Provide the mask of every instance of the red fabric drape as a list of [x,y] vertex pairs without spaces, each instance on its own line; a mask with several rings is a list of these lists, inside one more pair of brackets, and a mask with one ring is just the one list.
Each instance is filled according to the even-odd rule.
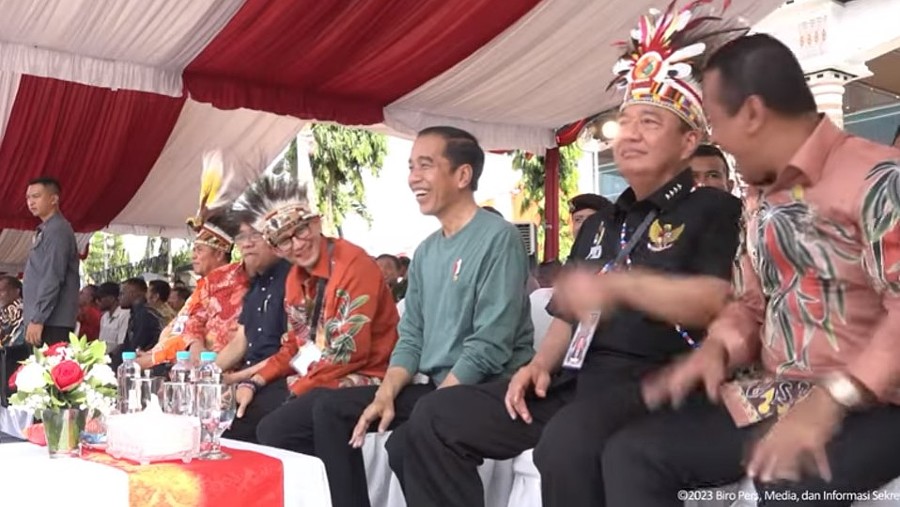
[[558,259],[560,230],[559,201],[560,184],[559,169],[559,148],[555,147],[547,150],[544,158],[545,180],[545,229],[544,260]]
[[569,145],[577,141],[579,135],[587,123],[588,119],[583,119],[574,123],[567,125],[562,128],[557,130],[556,137],[557,145],[561,147]]
[[350,125],[379,123],[383,120],[383,107],[448,69],[490,41],[535,6],[541,0],[468,0],[462,3],[443,0],[306,0],[288,1],[248,0],[233,18],[185,70],[183,79],[193,99],[211,103],[222,110],[243,107]]
[[39,176],[52,176],[60,182],[62,189],[61,206],[63,213],[77,231],[88,232],[105,227],[124,207],[135,194],[156,161],[172,130],[183,106],[184,99],[132,91],[115,91],[64,81],[26,75],[22,77],[0,150],[0,228],[32,229],[38,224],[27,209],[24,197],[28,181]]

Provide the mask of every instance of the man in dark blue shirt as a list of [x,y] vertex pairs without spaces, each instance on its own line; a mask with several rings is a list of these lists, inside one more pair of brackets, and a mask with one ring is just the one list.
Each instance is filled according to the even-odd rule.
[[268,358],[277,353],[281,345],[282,338],[287,331],[287,317],[284,307],[285,281],[291,266],[289,262],[278,257],[259,232],[252,228],[247,221],[242,220],[239,233],[235,238],[235,244],[240,248],[245,268],[252,278],[251,286],[245,297],[239,320],[239,328],[234,340],[220,353],[217,363],[226,371],[233,369],[238,371],[224,375],[226,382],[237,383],[238,413],[230,429],[223,435],[227,438],[252,442],[256,442],[256,426],[263,417],[281,405],[288,397],[287,383],[282,380],[259,386],[250,382],[250,378],[263,366]]
[[129,310],[130,314],[125,340],[122,346],[111,355],[115,368],[121,363],[121,352],[149,351],[156,344],[162,329],[158,313],[147,305],[147,298],[148,287],[146,282],[141,278],[131,278],[122,283],[122,290],[119,301],[121,308]]

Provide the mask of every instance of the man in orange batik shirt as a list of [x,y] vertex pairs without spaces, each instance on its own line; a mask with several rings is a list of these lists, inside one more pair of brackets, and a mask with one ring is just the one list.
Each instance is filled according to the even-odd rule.
[[361,248],[342,239],[325,237],[322,233],[320,220],[305,197],[306,189],[293,180],[281,178],[264,178],[250,188],[238,203],[258,217],[254,226],[279,253],[294,264],[286,279],[284,303],[289,327],[288,336],[279,351],[252,377],[238,386],[238,399],[252,395],[268,383],[288,381],[293,398],[260,421],[257,433],[261,442],[279,445],[293,439],[296,429],[301,427],[297,418],[306,417],[315,398],[329,395],[329,390],[313,390],[317,388],[336,388],[379,384],[386,371],[390,355],[396,342],[399,317],[392,294],[376,262]]

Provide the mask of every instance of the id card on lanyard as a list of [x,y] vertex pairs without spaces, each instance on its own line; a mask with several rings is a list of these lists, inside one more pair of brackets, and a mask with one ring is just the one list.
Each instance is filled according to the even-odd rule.
[[[591,312],[587,321],[579,323],[573,336],[563,360],[562,367],[567,369],[580,370],[583,365],[586,355],[598,327],[602,311]],[[601,273],[609,271],[627,263],[630,255],[656,216],[656,210],[649,213],[634,232],[628,242],[624,241],[624,232],[627,225],[627,216],[623,218],[621,241],[619,250],[614,260],[604,266]]]
[[[318,332],[318,325],[324,305],[324,295],[328,280],[328,278],[321,278],[317,281],[315,301],[312,316],[308,323],[310,331],[309,334],[310,339],[301,347],[298,352],[292,359],[290,364],[301,376],[305,376],[308,372],[311,365],[319,361],[322,356],[322,352],[316,344],[316,340]],[[334,247],[334,242],[328,239],[327,254],[327,262],[330,279],[332,268],[332,259]]]

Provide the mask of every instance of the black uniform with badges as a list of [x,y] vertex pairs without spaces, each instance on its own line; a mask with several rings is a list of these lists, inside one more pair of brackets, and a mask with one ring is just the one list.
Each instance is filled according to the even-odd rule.
[[[688,169],[646,199],[637,202],[630,188],[620,196],[612,209],[595,214],[586,220],[572,250],[569,263],[596,265],[598,270],[616,260],[623,238],[621,226],[625,225],[624,238],[626,244],[650,216],[650,221],[628,257],[634,266],[661,272],[684,275],[710,275],[731,281],[734,255],[739,243],[741,205],[738,199],[720,190],[707,187],[693,188],[692,177]],[[610,318],[595,334],[583,370],[589,370],[591,363],[609,355],[626,357],[657,364],[666,362],[674,355],[686,352],[690,349],[689,343],[673,324],[656,321],[634,310],[622,309]],[[691,340],[699,341],[703,335],[703,330],[685,329]],[[554,315],[552,300],[547,310]]]
[[[543,499],[545,507],[591,505],[592,499],[603,498],[601,459],[604,442],[617,431],[647,414],[640,392],[640,378],[688,350],[703,334],[702,330],[682,330],[673,323],[658,322],[635,310],[620,309],[597,328],[581,369],[557,372],[545,399],[530,395],[526,401],[533,420],[530,425],[510,418],[504,405],[508,381],[438,390],[421,400],[408,427],[407,448],[392,454],[391,465],[404,487],[408,505],[483,506],[483,490],[477,468],[483,458],[506,460],[534,447],[534,460],[542,476]],[[685,170],[647,198],[637,202],[631,189],[625,191],[613,207],[587,218],[573,248],[569,263],[588,263],[599,270],[616,261],[623,247],[631,253],[621,260],[620,268],[634,267],[681,275],[713,275],[729,281],[738,239],[741,207],[739,199],[713,188],[694,188],[690,170]],[[552,299],[547,310],[554,313]]]

